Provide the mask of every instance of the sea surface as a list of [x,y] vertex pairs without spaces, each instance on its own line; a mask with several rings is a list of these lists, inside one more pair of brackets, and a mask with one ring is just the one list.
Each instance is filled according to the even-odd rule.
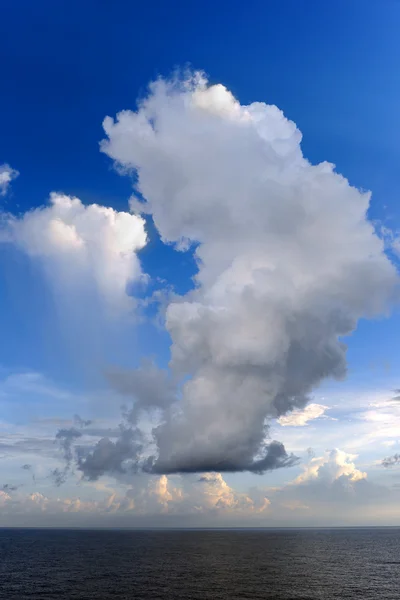
[[36,530],[0,529],[0,598],[6,600],[60,600],[125,599],[240,600],[244,599],[307,600],[321,599],[398,600],[400,596],[400,528],[366,529],[294,530],[156,530],[152,531]]

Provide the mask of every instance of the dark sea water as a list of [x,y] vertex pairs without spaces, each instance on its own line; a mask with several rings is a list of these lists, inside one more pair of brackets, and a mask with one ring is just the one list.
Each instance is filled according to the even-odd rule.
[[330,599],[391,600],[400,599],[400,529],[384,529],[288,530],[170,531],[0,530],[0,598],[6,600],[140,599],[225,600],[259,599],[292,600]]

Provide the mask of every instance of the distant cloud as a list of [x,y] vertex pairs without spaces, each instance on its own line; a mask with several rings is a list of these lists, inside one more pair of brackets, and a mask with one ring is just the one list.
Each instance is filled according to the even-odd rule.
[[19,176],[19,172],[16,170],[11,168],[8,164],[4,163],[4,164],[0,165],[0,196],[5,196],[9,189],[11,182]]
[[56,435],[56,439],[63,453],[63,457],[65,462],[63,469],[56,468],[52,471],[51,476],[57,486],[62,485],[66,480],[69,474],[74,456],[73,447],[74,442],[82,436],[82,432],[74,428],[70,428],[68,429],[60,429]]
[[82,419],[79,414],[75,414],[74,417],[74,421],[75,425],[82,428],[90,426],[92,424],[92,420],[88,419]]
[[295,479],[293,483],[298,485],[310,481],[318,479],[332,482],[343,477],[352,482],[359,481],[367,477],[366,473],[357,469],[353,461],[358,456],[349,454],[339,449],[335,449],[325,453],[323,457],[313,457],[305,467],[304,472]]
[[391,467],[395,466],[400,465],[400,454],[397,453],[392,456],[384,458],[382,461],[382,465],[387,468],[387,467]]
[[282,416],[278,419],[278,423],[282,426],[305,426],[308,422],[318,418],[322,416],[329,407],[319,404],[315,403],[311,403],[302,410],[295,409],[293,412]]
[[350,516],[356,522],[368,522],[368,514],[383,520],[386,510],[398,515],[399,492],[383,486],[378,486],[368,481],[367,474],[358,468],[355,456],[338,449],[334,449],[317,458],[313,458],[303,466],[303,474],[281,487],[254,487],[244,490],[229,484],[220,472],[212,472],[196,475],[177,476],[137,474],[133,480],[131,476],[121,479],[122,485],[115,488],[108,483],[92,484],[92,499],[88,501],[67,494],[62,498],[55,496],[47,487],[47,495],[40,492],[28,493],[16,486],[4,486],[0,493],[0,525],[6,523],[5,519],[21,518],[21,515],[44,518],[41,523],[61,523],[64,514],[69,524],[85,523],[78,518],[80,514],[94,524],[111,525],[119,523],[130,526],[141,523],[152,524],[157,516],[164,518],[162,523],[167,526],[202,524],[211,526],[226,523],[255,525],[259,526],[294,523],[301,524],[346,524]]
[[7,484],[3,484],[2,488],[3,492],[7,492],[8,493],[16,491],[20,486],[21,485]]
[[228,485],[220,473],[206,473],[200,481],[173,481],[165,475],[148,477],[137,485],[128,488],[125,495],[112,491],[100,500],[86,501],[76,498],[56,498],[47,496],[39,492],[10,494],[10,487],[0,492],[0,504],[2,515],[35,514],[39,511],[47,516],[68,513],[81,513],[94,516],[118,515],[145,516],[164,515],[168,517],[183,515],[210,517],[252,517],[268,513],[270,502],[262,490],[253,490],[248,493],[238,492]]

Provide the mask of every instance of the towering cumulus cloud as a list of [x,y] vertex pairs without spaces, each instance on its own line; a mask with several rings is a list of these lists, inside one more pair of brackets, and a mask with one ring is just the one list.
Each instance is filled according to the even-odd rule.
[[223,85],[209,85],[202,74],[194,74],[181,81],[156,80],[136,112],[125,111],[103,122],[107,137],[101,148],[122,168],[137,171],[137,191],[145,201],[132,201],[133,211],[150,213],[163,240],[183,249],[193,242],[199,269],[194,290],[168,306],[165,323],[172,340],[171,370],[184,381],[178,400],[164,409],[164,421],[153,431],[159,452],[148,462],[153,472],[230,471],[246,470],[261,472],[293,462],[281,443],[268,440],[267,420],[305,406],[311,390],[327,377],[342,378],[346,372],[346,346],[340,339],[353,331],[359,318],[384,313],[394,298],[398,277],[367,217],[370,195],[354,188],[327,163],[312,165],[302,156],[300,131],[276,107],[257,102],[243,107]]

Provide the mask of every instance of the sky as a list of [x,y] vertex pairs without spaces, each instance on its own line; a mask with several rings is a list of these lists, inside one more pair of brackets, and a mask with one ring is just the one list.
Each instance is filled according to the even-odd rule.
[[0,32],[0,526],[97,527],[227,527],[400,525],[399,267],[400,245],[398,113],[400,82],[398,75],[400,3],[394,0],[321,3],[316,0],[283,0],[208,3],[107,1],[61,2],[19,0],[2,7]]

